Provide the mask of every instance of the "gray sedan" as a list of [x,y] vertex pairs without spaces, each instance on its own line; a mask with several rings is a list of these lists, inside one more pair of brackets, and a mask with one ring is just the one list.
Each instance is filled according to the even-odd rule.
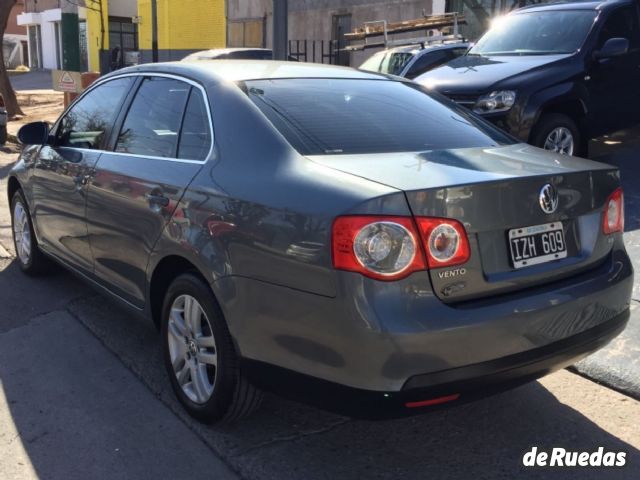
[[347,68],[276,62],[221,61],[147,65],[128,68],[102,78],[73,103],[55,124],[29,123],[18,134],[25,147],[8,180],[18,264],[29,275],[44,273],[55,260],[125,306],[154,322],[160,332],[166,370],[176,395],[189,413],[204,422],[228,421],[246,415],[257,407],[263,389],[356,417],[379,418],[426,412],[440,405],[455,404],[523,383],[568,365],[601,347],[623,329],[628,319],[633,273],[623,242],[624,214],[619,172],[612,166],[550,153],[518,142],[472,113],[411,82]]

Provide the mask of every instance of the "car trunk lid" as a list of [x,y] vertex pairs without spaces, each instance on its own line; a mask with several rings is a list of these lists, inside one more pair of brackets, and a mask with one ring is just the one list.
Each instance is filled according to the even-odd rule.
[[[435,293],[445,302],[468,300],[524,288],[560,279],[594,267],[605,258],[610,250],[608,239],[601,233],[602,211],[607,198],[619,184],[618,170],[608,165],[546,152],[524,144],[503,147],[466,149],[413,153],[310,157],[315,161],[327,166],[403,190],[414,215],[457,219],[465,226],[471,247],[471,257],[465,265],[446,268],[431,268],[430,273]],[[562,228],[567,256],[535,265],[523,265],[516,269],[508,232],[551,224],[553,230]],[[558,194],[558,208],[552,213],[545,213],[540,204],[541,189],[551,184]]]

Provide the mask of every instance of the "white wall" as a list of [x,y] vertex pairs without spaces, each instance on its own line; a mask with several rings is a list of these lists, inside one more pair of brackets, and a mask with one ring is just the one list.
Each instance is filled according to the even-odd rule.
[[18,16],[18,24],[23,25],[40,25],[41,29],[41,46],[42,66],[46,69],[54,69],[58,68],[57,61],[57,55],[56,50],[58,47],[56,43],[55,32],[55,22],[61,22],[61,9],[51,9],[38,13],[28,13]]
[[54,25],[54,22],[61,22],[61,9],[53,9],[42,12],[41,17],[42,21],[41,23],[42,45],[43,68],[48,69],[58,69],[57,61],[56,44]]

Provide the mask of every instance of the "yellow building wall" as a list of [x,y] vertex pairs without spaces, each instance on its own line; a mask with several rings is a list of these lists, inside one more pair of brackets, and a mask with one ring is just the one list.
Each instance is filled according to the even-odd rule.
[[[109,51],[108,20],[108,0],[86,0],[87,39],[89,56],[89,71],[100,71],[100,50]],[[101,25],[104,19],[104,26]],[[99,12],[102,8],[102,14]]]
[[[226,44],[226,29],[225,0],[157,0],[158,16],[158,50],[200,50],[216,48],[224,48]],[[139,49],[144,50],[152,50],[152,25],[151,0],[138,0],[138,13],[141,18],[141,23],[139,27]]]

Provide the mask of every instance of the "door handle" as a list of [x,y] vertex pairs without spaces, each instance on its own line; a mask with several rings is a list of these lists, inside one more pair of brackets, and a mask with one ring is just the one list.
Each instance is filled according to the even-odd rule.
[[146,194],[145,197],[151,206],[155,206],[166,207],[168,206],[170,202],[169,198],[162,195],[154,194]]
[[83,187],[87,185],[91,177],[91,175],[80,175],[73,178],[73,181],[76,186],[76,190],[81,190]]

